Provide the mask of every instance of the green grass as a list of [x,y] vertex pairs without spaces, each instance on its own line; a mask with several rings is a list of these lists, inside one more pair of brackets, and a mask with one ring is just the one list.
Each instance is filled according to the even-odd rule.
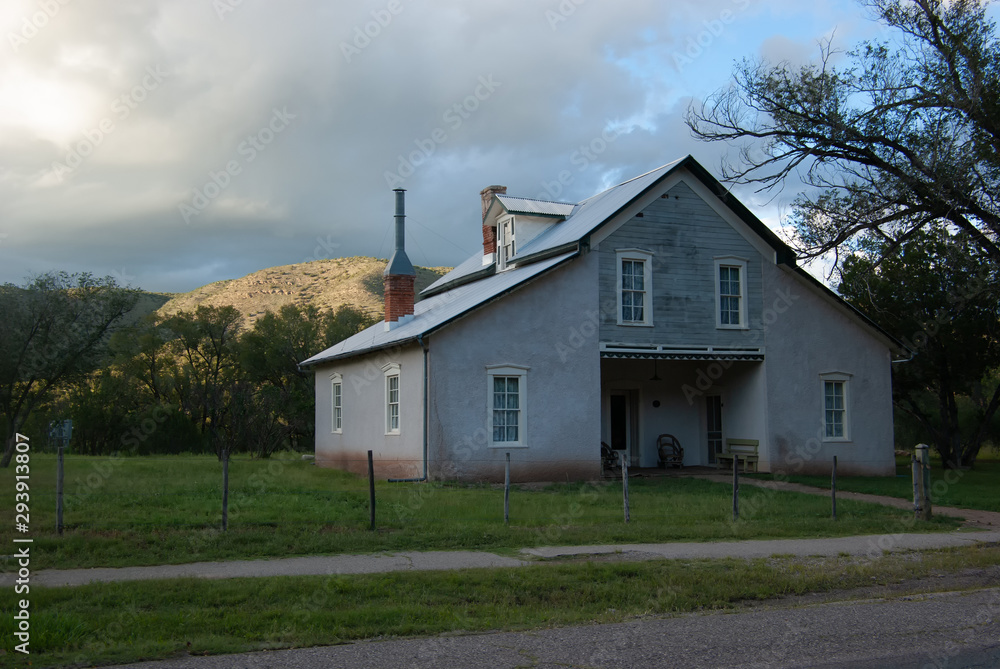
[[[368,482],[343,472],[316,467],[299,459],[233,460],[230,465],[229,530],[221,533],[221,465],[211,455],[120,459],[67,457],[65,531],[61,537],[55,533],[54,495],[55,459],[38,453],[31,458],[31,536],[34,540],[32,569],[158,564],[316,554],[355,553],[400,550],[473,549],[505,550],[542,545],[691,541],[836,536],[902,531],[936,531],[954,528],[957,522],[944,518],[911,526],[901,524],[913,514],[877,505],[840,500],[837,520],[832,522],[826,498],[743,486],[741,490],[741,519],[732,523],[730,485],[680,477],[630,480],[631,524],[623,523],[621,483],[553,485],[541,490],[512,490],[509,527],[503,524],[503,489],[491,486],[376,482],[377,531],[369,531]],[[10,545],[14,524],[12,498],[0,508],[0,541]],[[0,470],[0,489],[12,490],[14,469]],[[14,562],[0,560],[0,569],[11,570]]]
[[[980,458],[971,470],[943,470],[938,460],[932,458],[931,483],[932,505],[1000,512],[1000,460]],[[897,474],[896,478],[886,477],[837,477],[837,490],[889,496],[913,500],[913,493],[909,459],[897,459]],[[830,476],[813,476],[783,475],[781,480],[830,489]],[[773,479],[772,474],[755,475],[763,479]]]
[[[172,580],[91,585],[77,588],[31,589],[31,656],[0,655],[0,667],[26,666],[29,658],[34,668],[72,664],[85,666],[181,656],[335,644],[358,639],[419,636],[459,631],[520,630],[561,625],[617,622],[641,616],[735,607],[739,602],[764,600],[781,596],[890,584],[1000,563],[1000,546],[885,556],[876,560],[853,558],[800,559],[784,557],[749,560],[661,560],[637,563],[548,564],[522,568],[321,577],[290,577],[218,581]],[[0,648],[13,649],[13,619],[8,615],[0,617]],[[14,609],[14,593],[2,591],[0,604],[6,612]],[[436,641],[432,636],[413,652],[433,653]],[[905,592],[936,587],[910,584]]]

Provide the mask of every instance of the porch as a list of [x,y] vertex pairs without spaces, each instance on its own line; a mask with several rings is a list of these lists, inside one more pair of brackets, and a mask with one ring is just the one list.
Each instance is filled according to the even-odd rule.
[[[601,344],[601,376],[602,440],[618,452],[627,453],[631,473],[663,476],[675,473],[658,467],[657,438],[662,434],[674,435],[683,449],[683,467],[705,467],[716,473],[715,463],[727,439],[754,439],[765,445],[766,421],[766,392],[762,349],[673,348],[664,346],[629,347]],[[766,453],[761,449],[760,470],[767,471]]]

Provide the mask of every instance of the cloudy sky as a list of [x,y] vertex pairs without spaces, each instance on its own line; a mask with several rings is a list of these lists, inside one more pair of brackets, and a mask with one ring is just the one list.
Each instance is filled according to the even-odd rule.
[[[878,31],[854,1],[748,0],[378,0],[371,2],[228,0],[4,0],[0,19],[0,282],[22,283],[29,275],[55,269],[115,276],[120,282],[156,291],[183,291],[271,266],[351,254],[384,257],[391,251],[392,187],[407,188],[407,250],[415,265],[455,265],[481,247],[479,190],[490,184],[508,185],[510,194],[574,201],[690,153],[715,173],[728,147],[695,142],[683,122],[686,107],[729,82],[734,61],[750,56],[799,63],[816,57],[818,40],[831,35],[843,48]],[[775,227],[798,184],[777,197],[736,191],[750,208]]]

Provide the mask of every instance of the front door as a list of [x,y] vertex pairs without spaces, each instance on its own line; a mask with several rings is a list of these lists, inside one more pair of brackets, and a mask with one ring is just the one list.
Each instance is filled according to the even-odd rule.
[[706,431],[708,451],[708,459],[709,463],[716,463],[718,454],[722,452],[723,445],[722,418],[721,412],[722,408],[721,395],[706,396]]
[[630,465],[637,465],[638,455],[636,447],[636,434],[637,410],[634,391],[612,391],[610,395],[610,436],[612,448],[618,451],[624,451],[628,454]]

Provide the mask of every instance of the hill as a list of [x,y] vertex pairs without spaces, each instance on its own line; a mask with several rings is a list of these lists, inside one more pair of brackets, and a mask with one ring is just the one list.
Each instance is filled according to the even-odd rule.
[[[176,294],[157,311],[163,317],[182,311],[194,311],[199,305],[212,306],[233,305],[245,316],[247,326],[252,325],[256,318],[267,311],[277,311],[286,304],[305,306],[311,304],[322,310],[335,309],[342,305],[349,305],[379,318],[383,317],[383,293],[382,274],[387,260],[367,257],[327,259],[263,269],[241,278],[211,283],[188,293]],[[417,268],[416,288],[418,292],[447,272],[451,268]]]

